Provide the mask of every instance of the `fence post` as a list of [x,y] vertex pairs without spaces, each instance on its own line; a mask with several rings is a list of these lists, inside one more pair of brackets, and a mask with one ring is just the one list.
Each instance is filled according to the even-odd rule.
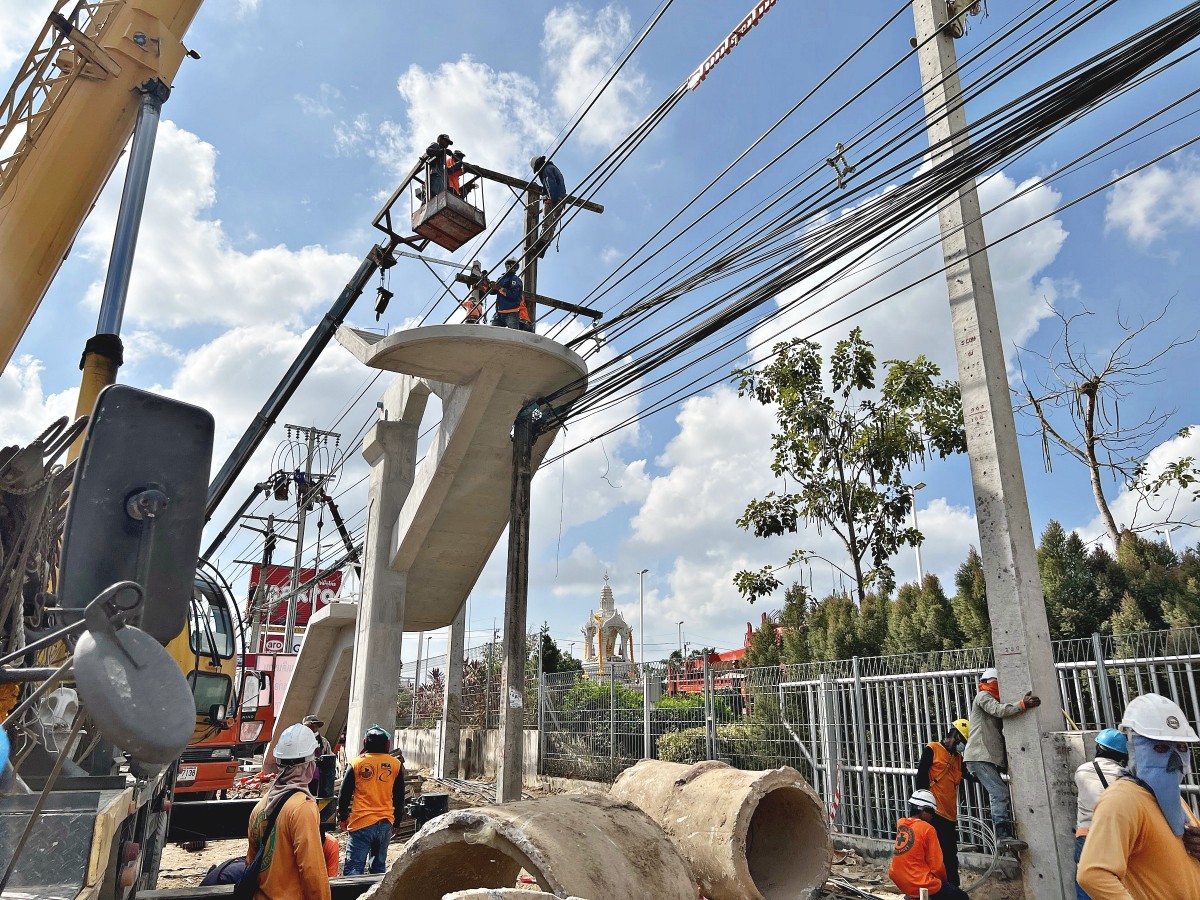
[[615,669],[612,665],[610,659],[610,668],[609,672],[610,678],[610,777],[615,777],[615,759],[616,729],[616,703],[615,680]]
[[825,672],[819,676],[819,693],[818,714],[820,722],[825,763],[824,794],[831,825],[835,825],[841,808],[838,794],[838,776],[840,755],[837,731],[837,709],[836,686]]
[[1102,637],[1097,631],[1092,634],[1093,650],[1096,663],[1097,681],[1105,727],[1117,727],[1108,684],[1105,660],[1103,652]]
[[702,675],[706,724],[706,760],[717,759],[715,727],[714,722],[715,706],[710,683],[711,672],[707,652],[703,657]]
[[539,634],[539,644],[537,682],[537,714],[538,744],[537,771],[539,775],[544,775],[545,738],[544,703],[544,685],[543,656],[541,650],[541,638]]
[[854,685],[853,707],[855,720],[855,729],[860,769],[860,815],[862,824],[867,826],[869,836],[880,837],[876,815],[876,805],[870,801],[870,777],[868,771],[870,760],[870,748],[867,741],[862,696],[860,657],[855,655],[852,661]]
[[649,692],[650,674],[644,659],[641,664],[642,670],[643,701],[642,705],[643,717],[643,759],[651,759],[650,724],[649,714],[650,710]]

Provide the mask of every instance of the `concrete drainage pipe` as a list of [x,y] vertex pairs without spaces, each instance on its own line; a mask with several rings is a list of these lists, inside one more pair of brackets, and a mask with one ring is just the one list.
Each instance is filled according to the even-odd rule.
[[494,806],[453,811],[430,821],[412,838],[381,881],[363,896],[375,900],[439,900],[455,891],[513,887],[522,868],[534,878],[542,891],[562,897],[603,898],[653,898],[657,900],[694,900],[697,890],[686,863],[660,827],[638,808],[600,794],[558,796]]
[[743,771],[714,760],[690,766],[644,759],[618,777],[609,795],[636,805],[663,827],[690,866],[705,895],[713,900],[780,900],[807,896],[824,885],[830,872],[832,846],[823,802],[796,770],[787,767],[764,771]]

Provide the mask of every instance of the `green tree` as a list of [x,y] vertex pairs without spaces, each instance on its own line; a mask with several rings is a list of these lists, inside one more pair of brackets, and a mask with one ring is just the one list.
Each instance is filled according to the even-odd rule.
[[[555,640],[550,637],[548,623],[543,623],[539,636],[542,660],[542,671],[547,674],[559,672],[578,671],[582,670],[582,662],[567,652],[563,652]],[[538,649],[538,642],[531,642],[530,655],[533,665],[533,671],[536,672]]]
[[771,617],[766,616],[758,628],[752,633],[749,646],[746,651],[744,659],[746,668],[769,667],[777,667],[781,661],[781,654],[776,635],[776,624]]
[[829,595],[815,605],[809,614],[809,647],[813,661],[826,661],[849,658],[859,654],[859,640],[858,627],[859,611],[853,600],[847,593]]
[[[912,504],[912,487],[904,481],[910,466],[932,454],[942,458],[966,449],[958,384],[940,378],[940,369],[921,355],[915,361],[887,360],[884,381],[877,391],[877,365],[872,345],[856,327],[848,338],[837,343],[829,359],[831,392],[826,393],[820,345],[799,339],[775,346],[775,360],[760,370],[738,370],[739,394],[775,408],[777,431],[772,435],[773,473],[797,488],[750,501],[737,524],[761,538],[797,532],[801,520],[832,531],[844,545],[859,602],[872,584],[889,591],[894,579],[888,560],[902,546],[920,544],[921,534],[907,524]],[[782,586],[770,566],[757,572],[741,571],[734,578],[739,591],[752,602]],[[793,551],[788,564],[807,559],[812,554],[803,548]]]
[[872,656],[883,653],[889,630],[889,609],[892,604],[888,595],[872,591],[867,593],[860,605],[857,624],[859,655]]
[[1038,550],[1038,560],[1041,580],[1052,637],[1057,639],[1087,636],[1100,629],[1105,621],[1115,610],[1113,605],[1098,602],[1098,572],[1080,537],[1074,532],[1067,534],[1057,521],[1051,520],[1043,532]]
[[981,556],[973,545],[969,550],[967,558],[959,567],[955,576],[956,594],[952,601],[952,606],[956,620],[963,637],[963,647],[985,647],[991,645],[991,633],[986,591],[986,586]]
[[783,638],[781,652],[781,661],[790,664],[806,663],[811,662],[813,658],[809,642],[809,614],[811,603],[811,596],[801,583],[794,583],[785,591],[784,606],[780,613],[779,618],[783,631]]

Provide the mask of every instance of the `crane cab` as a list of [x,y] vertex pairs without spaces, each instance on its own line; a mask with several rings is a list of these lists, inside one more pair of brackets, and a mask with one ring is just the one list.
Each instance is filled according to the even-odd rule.
[[412,227],[414,232],[449,251],[455,251],[486,229],[485,213],[482,207],[482,190],[479,191],[480,207],[476,207],[466,199],[478,179],[473,179],[465,184],[459,193],[448,187],[445,168],[427,160],[422,175],[412,180],[416,206],[412,214]]

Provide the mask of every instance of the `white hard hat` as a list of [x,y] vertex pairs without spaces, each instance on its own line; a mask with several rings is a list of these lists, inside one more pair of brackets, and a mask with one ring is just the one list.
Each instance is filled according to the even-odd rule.
[[294,724],[283,731],[274,748],[274,755],[281,765],[293,765],[310,761],[315,758],[315,753],[318,746],[318,739],[311,729],[303,724]]
[[986,668],[980,676],[980,681],[998,680],[998,674],[996,668]]
[[913,792],[908,801],[910,805],[922,809],[936,810],[937,804],[936,799],[931,791],[926,789],[918,789]]
[[1120,727],[1122,731],[1129,732],[1151,739],[1173,742],[1198,743],[1200,738],[1188,722],[1182,709],[1170,699],[1154,693],[1146,693],[1135,698],[1127,705]]

